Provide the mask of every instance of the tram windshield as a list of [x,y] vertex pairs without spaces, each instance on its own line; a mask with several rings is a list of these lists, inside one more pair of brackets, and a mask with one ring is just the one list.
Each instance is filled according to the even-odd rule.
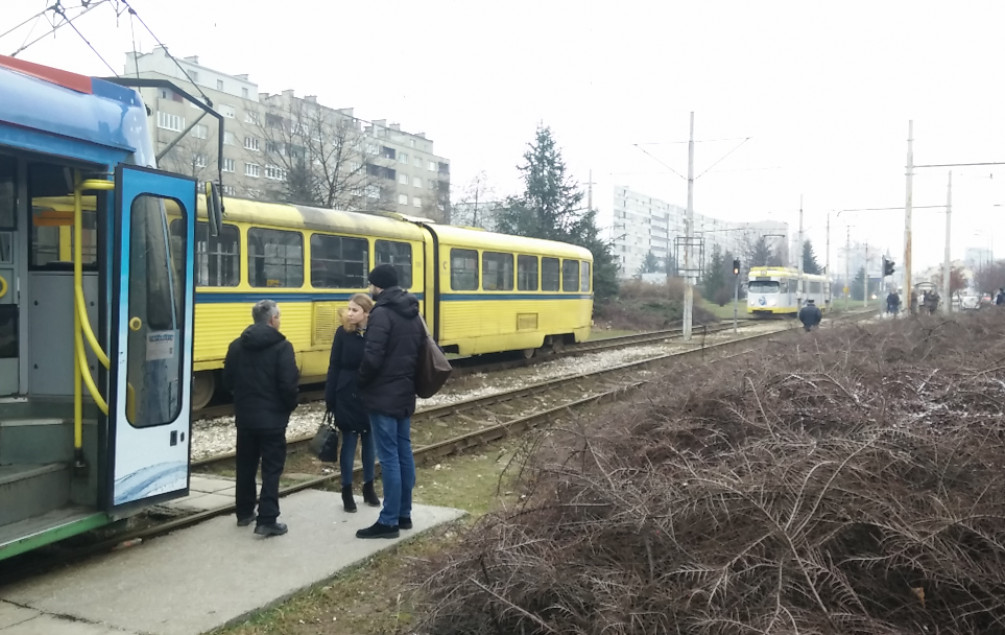
[[748,293],[758,293],[762,294],[767,293],[778,293],[780,285],[778,281],[762,280],[756,280],[748,282]]

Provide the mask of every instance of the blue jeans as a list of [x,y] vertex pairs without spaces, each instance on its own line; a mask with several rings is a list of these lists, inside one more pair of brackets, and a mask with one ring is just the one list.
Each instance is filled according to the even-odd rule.
[[341,481],[342,485],[351,487],[353,483],[353,467],[357,443],[357,439],[359,439],[364,482],[374,481],[375,475],[375,450],[372,432],[362,434],[358,432],[342,430],[342,446],[340,452],[340,461]]
[[416,476],[410,438],[410,417],[400,419],[380,414],[370,413],[369,417],[377,454],[381,464],[383,491],[383,506],[377,521],[384,525],[397,526],[399,517],[411,517],[412,493]]

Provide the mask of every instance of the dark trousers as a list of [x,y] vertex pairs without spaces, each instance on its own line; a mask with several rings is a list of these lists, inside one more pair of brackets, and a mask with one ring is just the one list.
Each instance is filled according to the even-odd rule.
[[236,464],[236,513],[238,517],[247,517],[254,514],[256,497],[256,474],[261,460],[262,482],[258,505],[257,524],[274,523],[280,514],[278,498],[280,477],[283,471],[286,457],[286,443],[285,430],[250,430],[238,428],[237,433]]

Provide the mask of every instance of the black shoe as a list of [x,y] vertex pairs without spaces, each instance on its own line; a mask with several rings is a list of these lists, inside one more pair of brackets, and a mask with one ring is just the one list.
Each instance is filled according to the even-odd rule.
[[372,538],[387,538],[391,539],[399,537],[399,528],[395,526],[384,525],[378,521],[368,528],[363,529],[356,531],[356,537],[365,539]]
[[288,529],[287,525],[283,523],[273,522],[274,523],[258,524],[254,531],[255,534],[267,537],[283,535],[287,533]]
[[398,521],[398,525],[399,529],[412,529],[413,525],[412,521],[410,517],[399,517]]
[[352,485],[343,485],[341,491],[341,496],[345,512],[354,513],[358,510],[352,492]]
[[362,494],[363,494],[364,501],[368,506],[377,507],[381,506],[381,502],[375,493],[373,481],[368,481],[363,484]]
[[256,520],[256,516],[254,514],[242,517],[238,515],[236,523],[238,527],[245,527],[250,525]]

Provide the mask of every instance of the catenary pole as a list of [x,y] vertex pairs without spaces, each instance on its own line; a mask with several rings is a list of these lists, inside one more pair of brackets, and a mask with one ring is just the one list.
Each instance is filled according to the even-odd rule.
[[694,176],[694,111],[690,112],[690,130],[688,148],[687,207],[685,219],[685,233],[684,270],[685,274],[683,323],[682,327],[683,331],[682,335],[684,341],[690,341],[692,333],[692,312],[693,308],[695,276],[692,270],[693,257],[691,244],[693,231],[693,198]]
[[803,255],[805,247],[804,245],[803,222],[803,195],[800,195],[799,218],[798,246],[797,249],[798,277],[797,300],[797,308],[802,306],[805,296],[805,287],[803,279],[804,269]]
[[951,256],[950,243],[951,231],[952,171],[949,171],[948,176],[946,209],[945,246],[943,269],[942,300],[944,304],[943,311],[946,314],[950,314],[952,310],[952,304],[950,295],[951,285]]
[[912,278],[911,274],[912,268],[912,207],[913,155],[913,120],[909,120],[906,179],[905,224],[904,257],[903,263],[904,279],[903,297],[907,300],[910,309],[912,286]]

